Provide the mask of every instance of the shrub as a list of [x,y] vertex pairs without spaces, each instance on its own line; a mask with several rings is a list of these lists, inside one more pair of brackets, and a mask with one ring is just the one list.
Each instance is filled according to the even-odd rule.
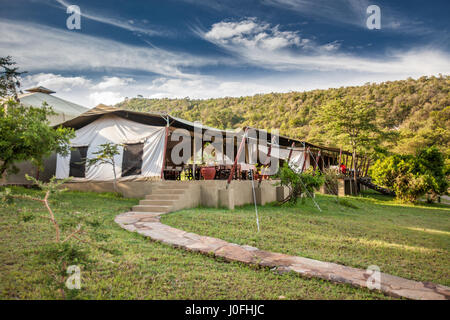
[[444,193],[447,189],[448,185],[448,180],[445,173],[445,164],[443,156],[435,146],[417,151],[416,157],[409,155],[396,155],[388,156],[378,159],[371,168],[371,176],[375,183],[391,189],[395,192],[398,199],[405,202],[411,202],[415,201],[426,193],[430,194],[427,200],[431,201],[436,195]]
[[411,173],[401,173],[395,178],[395,182],[393,188],[397,198],[403,202],[413,202],[417,200],[421,196],[426,193],[427,189],[427,182],[425,176],[421,175],[414,175]]
[[315,173],[312,168],[302,173],[299,172],[299,170],[293,170],[286,161],[280,168],[276,176],[281,181],[277,185],[285,186],[289,189],[289,193],[287,197],[281,202],[283,203],[289,202],[294,205],[297,201],[297,198],[303,193],[309,193],[311,194],[323,184],[325,180],[323,176],[317,171]]
[[325,186],[328,190],[328,193],[331,193],[337,195],[338,193],[338,179],[339,179],[341,175],[337,170],[328,168],[323,171],[323,175]]

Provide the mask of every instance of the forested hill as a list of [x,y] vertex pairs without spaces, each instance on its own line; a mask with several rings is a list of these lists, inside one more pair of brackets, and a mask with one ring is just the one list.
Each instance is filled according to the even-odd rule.
[[156,99],[136,98],[128,99],[115,106],[137,111],[163,111],[175,116],[193,121],[198,120],[207,125],[219,128],[232,128],[249,126],[266,129],[276,128],[280,129],[281,134],[325,145],[335,145],[340,144],[312,123],[317,109],[331,100],[349,97],[355,100],[369,100],[376,104],[378,112],[376,121],[382,130],[396,133],[396,137],[390,145],[386,144],[391,150],[404,153],[412,153],[418,147],[434,144],[439,146],[442,151],[449,155],[450,139],[450,76],[424,77],[416,80],[412,79],[360,86],[302,92],[260,94],[246,97],[230,97],[202,100],[186,99]]

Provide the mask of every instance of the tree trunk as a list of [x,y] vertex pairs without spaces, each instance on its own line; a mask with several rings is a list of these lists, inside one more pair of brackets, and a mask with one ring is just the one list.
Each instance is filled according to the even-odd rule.
[[3,162],[1,166],[0,167],[0,179],[3,179],[4,173],[5,173],[8,166],[8,163],[7,162]]
[[353,153],[353,172],[355,195],[358,193],[357,179],[356,168],[356,151],[354,148]]
[[115,192],[118,192],[117,187],[117,181],[115,167],[113,166],[114,179],[113,183]]

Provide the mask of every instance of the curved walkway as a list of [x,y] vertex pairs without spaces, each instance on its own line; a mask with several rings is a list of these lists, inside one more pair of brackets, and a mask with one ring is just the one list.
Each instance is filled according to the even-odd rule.
[[[199,252],[223,258],[230,261],[236,261],[248,264],[254,264],[266,267],[275,267],[280,271],[285,272],[292,271],[306,277],[317,277],[337,283],[343,283],[355,286],[369,288],[367,279],[371,276],[364,270],[326,262],[295,256],[265,251],[250,246],[233,244],[220,239],[195,234],[171,227],[160,222],[160,216],[165,212],[129,212],[116,215],[115,222],[128,231],[137,232],[153,240],[158,241],[190,251]],[[428,282],[419,282],[381,273],[379,278],[381,283],[380,290],[387,295],[412,299],[450,300],[450,288],[445,286]]]

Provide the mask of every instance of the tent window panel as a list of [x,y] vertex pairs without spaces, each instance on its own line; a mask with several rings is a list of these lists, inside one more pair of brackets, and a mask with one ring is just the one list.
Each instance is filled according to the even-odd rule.
[[71,149],[70,166],[69,176],[74,177],[84,178],[85,176],[85,163],[87,152],[88,147],[86,146],[82,146],[84,147],[74,147]]
[[123,149],[122,172],[122,177],[127,176],[136,175],[140,175],[142,166],[143,150],[144,143],[137,143],[135,144],[125,144]]

